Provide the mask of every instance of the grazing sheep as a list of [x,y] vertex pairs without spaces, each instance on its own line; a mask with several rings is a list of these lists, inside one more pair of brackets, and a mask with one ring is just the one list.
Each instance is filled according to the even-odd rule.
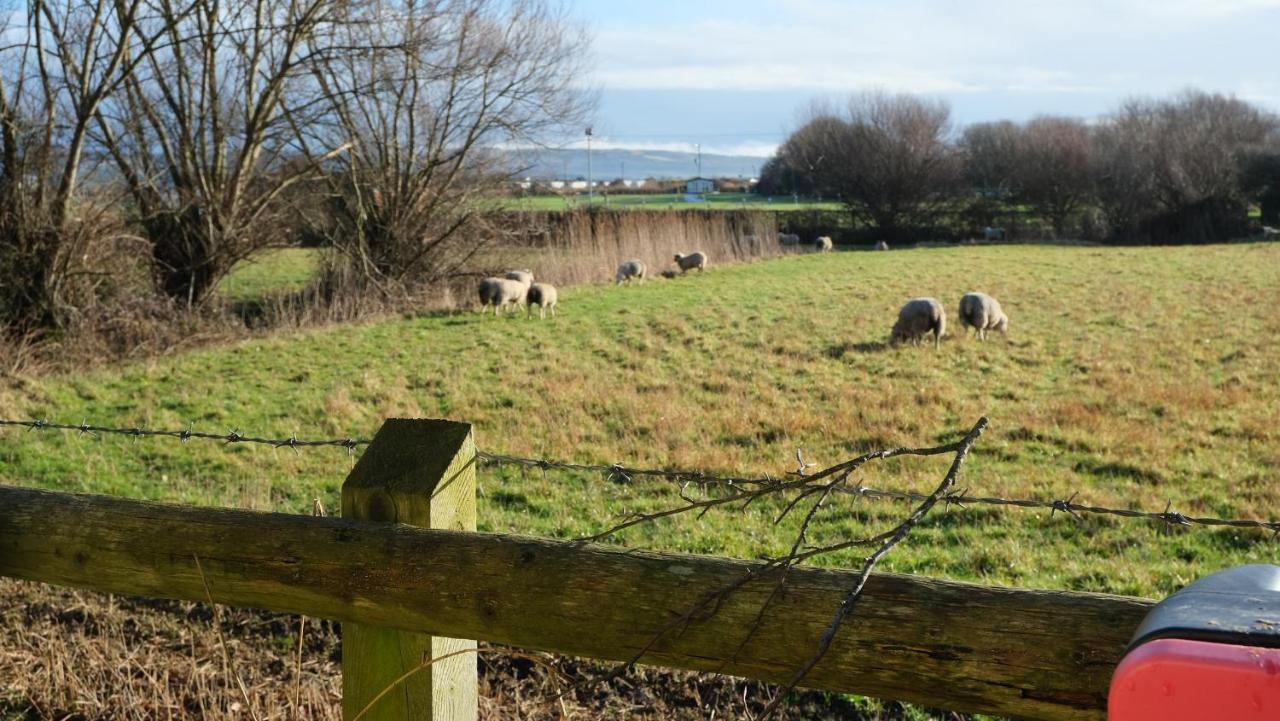
[[985,227],[983,231],[984,235],[984,240],[989,241],[1003,241],[1005,237],[1005,231],[1003,228],[995,227]]
[[538,304],[540,308],[540,319],[545,319],[545,313],[549,308],[554,319],[556,312],[556,307],[558,299],[557,289],[551,284],[538,282],[531,285],[527,293],[527,317],[531,315],[532,305]]
[[997,300],[991,296],[978,292],[971,292],[962,297],[959,308],[959,318],[961,327],[966,329],[972,327],[979,338],[985,340],[987,329],[995,329],[1003,333],[1007,333],[1008,319]]
[[534,277],[531,270],[526,269],[524,270],[511,270],[506,272],[505,277],[508,279],[516,280],[527,285],[532,285],[534,281]]
[[876,242],[874,249],[878,251],[886,251],[890,250],[889,244],[885,240],[881,240]]
[[639,282],[643,282],[647,269],[645,264],[640,259],[630,259],[619,265],[614,281],[618,284],[634,279]]
[[822,236],[815,239],[815,248],[816,252],[828,252],[833,250],[833,242],[831,238],[827,236]]
[[484,313],[487,307],[492,305],[494,309],[494,314],[496,317],[500,309],[505,310],[508,305],[521,305],[524,301],[528,288],[524,283],[509,278],[486,277],[480,281],[478,289],[481,306],[481,313]]
[[[505,278],[519,282],[525,286],[527,295],[527,289],[534,283],[534,277],[531,270],[526,269],[524,270],[510,270],[505,274]],[[523,305],[527,302],[523,295],[518,304]]]
[[779,232],[778,235],[780,245],[791,246],[798,245],[800,242],[800,237],[795,234],[790,234]]
[[687,255],[676,253],[674,259],[682,273],[696,268],[700,272],[704,270],[707,264],[707,258],[706,254],[700,251],[696,251]]
[[901,308],[898,319],[892,329],[890,339],[892,343],[910,341],[915,345],[919,345],[920,339],[931,331],[935,338],[935,348],[939,347],[941,337],[945,334],[945,314],[940,303],[932,298],[916,298],[909,301]]

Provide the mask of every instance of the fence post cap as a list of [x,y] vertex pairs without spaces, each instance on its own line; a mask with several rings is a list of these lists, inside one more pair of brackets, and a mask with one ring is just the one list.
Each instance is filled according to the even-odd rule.
[[423,478],[437,479],[437,485],[447,482],[447,470],[472,442],[472,424],[440,419],[422,419],[392,418],[385,421],[355,465],[343,484],[343,491],[377,490],[394,495],[410,493],[416,496],[434,493],[436,488],[423,488]]

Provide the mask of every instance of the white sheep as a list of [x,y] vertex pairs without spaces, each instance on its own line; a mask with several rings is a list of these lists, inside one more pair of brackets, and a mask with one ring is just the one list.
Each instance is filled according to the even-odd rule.
[[972,327],[979,338],[985,340],[987,329],[995,329],[1003,333],[1007,333],[1008,319],[997,300],[989,295],[978,292],[971,292],[962,297],[959,308],[959,318],[961,327],[965,329]]
[[642,283],[645,277],[647,269],[643,261],[636,259],[630,259],[620,264],[617,270],[615,278],[615,283],[620,284],[633,279]]
[[528,288],[523,282],[507,278],[487,277],[480,281],[478,289],[481,306],[481,313],[485,312],[486,308],[492,304],[494,311],[494,316],[498,315],[499,309],[505,310],[510,305],[520,306],[524,301]]
[[885,240],[881,240],[876,242],[874,249],[878,251],[887,251],[891,249],[889,245]]
[[707,264],[707,258],[706,254],[700,251],[696,251],[687,255],[676,253],[674,259],[682,273],[686,272],[695,268],[700,271],[704,271]]
[[989,241],[1003,241],[1005,237],[1005,229],[998,227],[991,227],[990,226],[983,228],[984,240]]
[[1267,240],[1280,240],[1280,229],[1267,226],[1262,226],[1262,239]]
[[828,236],[822,236],[815,239],[815,250],[818,252],[828,252],[833,250],[833,240]]
[[936,299],[924,297],[910,300],[901,308],[898,319],[892,329],[890,339],[892,343],[910,341],[915,345],[919,345],[920,339],[931,331],[935,336],[935,348],[939,347],[941,337],[945,335],[946,319],[941,305]]
[[[527,290],[534,283],[534,277],[531,270],[526,269],[524,270],[511,270],[506,272],[505,278],[517,281],[523,284]],[[520,301],[521,305],[525,304],[526,300],[522,297]]]
[[789,246],[797,245],[800,243],[800,239],[799,235],[779,232],[778,235],[780,245]]
[[516,280],[523,283],[527,286],[533,285],[534,277],[531,270],[526,269],[524,270],[511,270],[506,272],[505,277],[508,279]]
[[531,284],[527,293],[527,317],[531,315],[532,305],[539,304],[540,319],[544,319],[546,311],[550,310],[554,319],[556,312],[556,307],[558,300],[557,289],[551,284],[539,282]]

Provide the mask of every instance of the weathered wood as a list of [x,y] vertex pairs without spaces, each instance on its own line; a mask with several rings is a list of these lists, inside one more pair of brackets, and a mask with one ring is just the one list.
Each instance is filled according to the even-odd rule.
[[[470,425],[442,420],[387,419],[353,469],[342,487],[342,516],[354,520],[399,523],[424,528],[470,531],[476,530],[475,481],[475,449]],[[380,699],[363,718],[372,721],[474,721],[477,716],[478,672],[475,654],[457,652],[476,648],[475,640],[452,638],[349,622],[343,626],[343,718],[354,719],[375,698],[408,672],[429,663]]]
[[[597,545],[236,510],[185,507],[0,486],[0,575],[142,596],[201,600],[206,594],[192,558],[199,555],[215,601],[461,638],[473,638],[600,659],[626,659],[649,642],[652,634],[711,591],[741,578],[756,563],[688,555],[644,553]],[[1150,601],[1119,596],[996,588],[903,575],[875,574],[825,657],[802,686],[911,701],[959,710],[1044,719],[1103,719],[1108,678]],[[711,619],[699,620],[657,644],[644,662],[679,668],[710,670],[781,683],[808,657],[855,573],[798,568],[737,657],[731,658],[773,586],[769,580],[750,582],[726,600]]]

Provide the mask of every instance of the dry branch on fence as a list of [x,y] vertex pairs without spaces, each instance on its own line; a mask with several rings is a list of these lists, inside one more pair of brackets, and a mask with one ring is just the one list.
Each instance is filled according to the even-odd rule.
[[[825,656],[836,634],[853,608],[876,564],[906,537],[935,505],[948,499],[968,452],[989,424],[985,415],[958,442],[930,448],[898,448],[871,452],[805,476],[807,465],[798,453],[796,478],[791,480],[757,481],[744,490],[733,490],[722,496],[697,498],[688,494],[690,482],[686,481],[680,488],[681,505],[653,512],[634,514],[605,531],[582,539],[589,542],[598,541],[640,524],[690,513],[699,519],[712,510],[736,505],[743,510],[763,497],[785,498],[791,492],[796,492],[773,522],[778,524],[804,502],[810,502],[789,550],[785,555],[766,559],[764,565],[750,569],[734,582],[706,594],[677,618],[659,630],[632,658],[605,678],[611,679],[624,672],[647,655],[661,639],[695,621],[704,621],[714,616],[723,601],[748,582],[763,576],[776,576],[774,587],[762,603],[755,620],[733,654],[724,660],[720,669],[734,660],[754,635],[773,600],[782,592],[791,568],[815,557],[859,546],[877,546],[865,559],[856,579],[835,611],[831,621],[818,640],[814,654],[794,674],[778,695],[765,708],[761,718],[769,718],[788,695]],[[820,546],[806,546],[811,526],[836,491],[847,489],[852,474],[871,461],[906,455],[928,456],[954,453],[952,464],[941,482],[897,525],[887,531],[868,537],[848,539]],[[729,483],[721,488],[734,488]]]

